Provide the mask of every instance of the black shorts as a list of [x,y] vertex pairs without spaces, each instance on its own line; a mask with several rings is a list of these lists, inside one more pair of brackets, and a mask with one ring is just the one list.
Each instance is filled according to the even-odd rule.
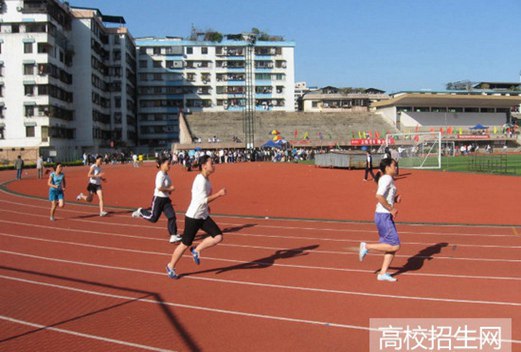
[[97,193],[98,190],[102,190],[102,186],[101,185],[97,185],[92,183],[89,183],[87,187],[87,191],[90,193]]
[[182,236],[182,243],[187,246],[191,246],[197,232],[201,229],[205,232],[212,237],[214,237],[218,235],[222,235],[222,231],[210,216],[205,219],[195,219],[185,216],[185,223],[184,232]]

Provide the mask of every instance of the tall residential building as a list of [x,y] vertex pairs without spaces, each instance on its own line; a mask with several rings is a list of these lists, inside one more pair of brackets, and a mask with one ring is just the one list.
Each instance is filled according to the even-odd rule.
[[[220,42],[184,40],[180,38],[136,38],[136,45],[138,49],[138,119],[140,143],[152,146],[166,145],[179,140],[178,115],[179,111],[190,112],[199,111],[208,112],[231,111],[242,111],[246,104],[246,49],[251,43],[240,38],[235,40],[228,36]],[[255,110],[260,111],[295,111],[294,96],[294,43],[285,41],[256,41],[253,45],[253,84],[255,91]]]
[[109,28],[104,25],[111,22],[125,23],[121,17],[103,16],[99,10],[73,8],[58,0],[5,0],[0,2],[0,117],[0,157],[10,157],[6,151],[25,152],[30,150],[42,152],[44,156],[55,156],[61,160],[78,157],[84,149],[93,150],[115,143],[134,144],[136,136],[135,115],[135,49],[132,38],[125,28]]

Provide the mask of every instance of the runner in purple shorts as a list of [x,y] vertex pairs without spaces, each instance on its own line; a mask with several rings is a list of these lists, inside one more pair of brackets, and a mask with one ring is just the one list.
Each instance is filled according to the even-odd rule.
[[379,234],[379,243],[368,244],[362,241],[359,250],[359,258],[361,262],[369,251],[379,251],[384,253],[384,257],[381,269],[377,277],[378,281],[388,281],[393,282],[398,280],[386,272],[400,247],[400,240],[395,226],[394,219],[397,215],[398,211],[394,206],[395,203],[399,203],[401,199],[397,192],[393,177],[396,175],[397,166],[395,160],[391,158],[386,158],[381,161],[379,168],[380,169],[374,180],[378,182],[378,188],[376,194],[377,203],[375,215],[375,221]]

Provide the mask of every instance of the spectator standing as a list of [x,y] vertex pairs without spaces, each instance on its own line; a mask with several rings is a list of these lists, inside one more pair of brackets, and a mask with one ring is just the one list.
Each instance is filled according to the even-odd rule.
[[37,177],[38,179],[42,179],[43,177],[43,159],[41,155],[38,155],[38,157],[36,161]]
[[16,171],[16,178],[17,180],[21,180],[22,176],[23,166],[24,166],[24,162],[21,157],[21,155],[18,155],[17,159],[15,160],[14,167]]
[[373,172],[372,157],[371,153],[368,149],[366,152],[366,161],[365,168],[364,181],[367,181],[368,175],[369,174],[371,174],[372,178],[375,179],[375,176]]

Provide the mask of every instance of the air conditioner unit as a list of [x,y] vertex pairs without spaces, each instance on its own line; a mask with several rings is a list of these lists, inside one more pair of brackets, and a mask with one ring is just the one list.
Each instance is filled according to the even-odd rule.
[[23,9],[23,7],[21,6],[17,6],[16,8],[18,12],[21,12]]

